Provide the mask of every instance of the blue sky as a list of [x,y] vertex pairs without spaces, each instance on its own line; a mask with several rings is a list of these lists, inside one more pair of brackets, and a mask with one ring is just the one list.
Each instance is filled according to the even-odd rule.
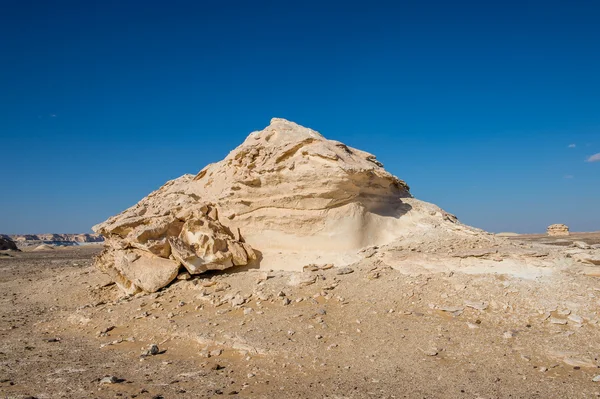
[[388,170],[408,182],[415,197],[433,202],[458,216],[463,222],[492,231],[541,232],[551,223],[566,223],[574,230],[600,230],[600,162],[585,162],[600,150],[600,3],[596,1],[483,2],[479,1],[376,1],[362,2],[310,1],[47,1],[4,0],[0,17],[0,159],[2,167],[0,189],[0,233],[85,232],[93,225],[130,206],[169,179],[199,171],[205,164],[220,160],[252,131],[264,128],[272,117],[283,117],[315,129],[328,137],[376,154]]

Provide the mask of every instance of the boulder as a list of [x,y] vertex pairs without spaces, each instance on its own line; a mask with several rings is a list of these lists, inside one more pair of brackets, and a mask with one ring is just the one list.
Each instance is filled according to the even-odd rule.
[[569,227],[563,224],[554,224],[547,227],[547,234],[550,236],[568,236],[569,234]]
[[5,235],[0,235],[0,250],[6,250],[19,251],[18,247],[17,246],[13,240],[9,237]]
[[[387,244],[416,230],[427,231],[437,227],[441,231],[455,231],[459,234],[478,234],[466,227],[460,227],[456,217],[431,204],[413,198],[406,183],[385,170],[373,155],[324,137],[319,132],[276,117],[264,130],[251,133],[244,142],[221,161],[207,166],[195,175],[185,175],[167,183],[132,207],[94,227],[94,231],[104,236],[107,250],[97,260],[98,266],[113,277],[122,288],[130,292],[139,289],[152,292],[176,278],[175,264],[179,264],[191,274],[240,266],[274,269],[301,270],[304,265],[312,263],[330,263],[341,266],[360,260],[359,250],[366,247]],[[130,257],[133,249],[138,256],[144,253],[151,258],[167,259],[171,262],[159,276],[141,273],[142,267],[133,268],[121,259]]]

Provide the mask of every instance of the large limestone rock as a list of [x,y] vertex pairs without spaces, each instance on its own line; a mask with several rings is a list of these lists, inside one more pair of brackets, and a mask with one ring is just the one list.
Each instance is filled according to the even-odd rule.
[[563,224],[554,224],[547,227],[547,234],[550,236],[568,236],[569,234],[569,227]]
[[387,244],[416,230],[425,230],[456,223],[456,218],[433,205],[412,198],[406,183],[386,171],[373,155],[325,138],[317,132],[283,119],[274,119],[264,130],[251,133],[244,142],[220,162],[208,165],[196,175],[185,175],[167,183],[132,207],[92,228],[106,238],[106,249],[97,262],[98,266],[110,275],[126,292],[155,291],[175,279],[179,265],[192,274],[238,266],[299,270],[308,263],[333,263],[338,266],[359,260],[358,250],[367,246]]

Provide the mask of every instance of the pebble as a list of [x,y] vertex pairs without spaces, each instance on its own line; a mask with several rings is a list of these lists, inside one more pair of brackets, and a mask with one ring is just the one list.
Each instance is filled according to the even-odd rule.
[[149,348],[147,353],[153,356],[158,354],[159,352],[159,348],[157,344],[151,344]]
[[116,328],[115,326],[111,326],[107,327],[100,331],[100,334],[104,334],[109,332]]
[[488,308],[488,303],[481,301],[468,301],[468,300],[464,302],[465,306],[470,307],[474,309],[482,311]]
[[509,339],[514,337],[514,333],[511,331],[507,331],[503,333],[503,338],[508,339]]
[[182,272],[184,273],[180,273],[177,277],[178,280],[189,280],[191,279],[191,275],[187,272]]
[[582,324],[583,322],[583,318],[580,316],[573,314],[572,314],[568,316],[568,318],[569,320],[579,324]]
[[211,358],[212,357],[217,357],[221,355],[222,353],[222,349],[216,349],[209,352]]
[[550,317],[549,320],[550,323],[555,324],[561,325],[565,325],[567,324],[567,320],[565,319],[561,319],[553,317]]
[[596,382],[600,382],[600,375],[597,375],[591,379],[593,380],[591,381]]
[[240,306],[246,302],[246,299],[239,294],[236,294],[231,300],[230,302],[232,306]]
[[114,376],[106,376],[100,380],[100,384],[110,384],[119,383],[120,381],[120,379]]
[[339,268],[336,272],[337,275],[343,275],[353,273],[354,271],[352,268],[348,267],[341,267],[343,268]]
[[282,302],[283,305],[286,306],[290,304],[291,302],[292,301],[288,298],[284,298]]

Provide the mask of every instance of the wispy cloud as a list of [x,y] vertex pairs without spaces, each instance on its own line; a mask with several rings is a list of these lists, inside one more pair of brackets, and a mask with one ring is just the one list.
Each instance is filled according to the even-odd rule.
[[596,153],[596,154],[590,156],[587,160],[587,162],[600,162],[600,153]]
[[570,144],[569,143],[568,148],[576,148],[576,144]]
[[565,175],[564,178],[567,179],[572,179],[575,177],[572,175]]

